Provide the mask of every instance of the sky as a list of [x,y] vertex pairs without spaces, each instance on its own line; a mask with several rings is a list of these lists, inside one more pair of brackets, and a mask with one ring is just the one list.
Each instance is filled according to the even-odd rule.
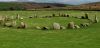
[[58,3],[71,4],[80,4],[85,3],[96,2],[100,2],[100,0],[0,0],[2,3],[2,1],[5,2],[12,1],[16,1],[20,2],[24,1],[28,2],[27,1],[39,2],[46,3]]

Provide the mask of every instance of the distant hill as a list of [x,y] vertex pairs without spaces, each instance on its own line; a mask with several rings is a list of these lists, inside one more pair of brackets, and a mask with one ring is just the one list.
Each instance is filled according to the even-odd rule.
[[91,2],[93,3],[89,3],[81,4],[82,5],[99,5],[100,3],[100,2]]
[[100,2],[96,2],[92,3],[89,3],[80,5],[80,7],[81,7],[92,10],[100,10]]
[[91,3],[88,3],[79,5],[71,6],[66,7],[67,10],[95,10],[99,11],[100,9],[100,2],[95,2]]
[[0,10],[9,10],[20,9],[24,9],[22,4],[20,3],[16,3],[4,2],[0,2]]
[[0,2],[0,10],[24,10],[33,9],[46,8],[50,8],[61,7],[70,6],[68,5],[56,3],[41,3],[29,2]]
[[55,10],[98,10],[96,11],[100,10],[100,2],[89,3],[78,5],[71,5],[67,4],[53,3],[43,3],[29,2],[0,2],[0,10],[32,10],[36,9],[34,10],[38,9],[37,10],[41,9],[45,9],[49,10],[47,9],[52,10],[50,9]]

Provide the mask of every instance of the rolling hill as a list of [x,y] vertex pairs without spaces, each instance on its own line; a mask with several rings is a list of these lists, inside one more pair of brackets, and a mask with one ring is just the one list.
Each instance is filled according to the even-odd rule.
[[80,7],[82,7],[86,9],[95,10],[100,10],[100,2],[95,2],[93,3],[89,3],[80,5]]
[[0,10],[31,10],[38,9],[36,10],[43,9],[47,9],[52,10],[50,9],[54,10],[58,9],[57,10],[59,9],[60,11],[61,9],[66,10],[98,10],[96,11],[100,10],[100,2],[86,3],[87,4],[75,5],[64,4],[56,3],[43,3],[29,2],[0,2]]
[[61,7],[65,7],[66,5],[65,4],[53,3],[41,3],[29,2],[0,2],[0,10],[22,10],[33,9],[46,8],[50,8]]
[[66,9],[73,10],[98,10],[96,11],[100,10],[100,2],[95,2],[91,3],[88,3],[79,5],[66,7]]

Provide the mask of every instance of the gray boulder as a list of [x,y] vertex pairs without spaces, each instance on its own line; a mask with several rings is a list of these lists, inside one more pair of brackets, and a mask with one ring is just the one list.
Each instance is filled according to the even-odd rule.
[[58,30],[60,29],[60,24],[58,23],[53,23],[53,29]]
[[75,26],[74,22],[69,22],[67,28],[70,29],[74,29],[75,27]]

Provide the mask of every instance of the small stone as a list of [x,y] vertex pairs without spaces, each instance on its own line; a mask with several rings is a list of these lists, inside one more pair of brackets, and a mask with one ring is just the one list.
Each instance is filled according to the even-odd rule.
[[69,22],[68,27],[68,29],[74,29],[75,27],[75,26],[74,22]]
[[58,23],[53,23],[53,27],[55,30],[59,30],[60,28],[60,24]]
[[95,16],[94,23],[98,23],[99,21],[96,15]]
[[59,27],[62,29],[67,29],[63,26]]
[[22,22],[21,21],[20,26],[17,27],[19,28],[23,28],[23,29],[27,28],[27,27],[26,23]]
[[40,30],[41,28],[42,27],[36,26],[35,28]]
[[42,27],[42,30],[49,30],[49,27]]
[[84,23],[79,25],[82,27],[87,27],[91,24],[89,23]]
[[76,26],[75,24],[75,28],[78,29],[81,27],[77,25]]

